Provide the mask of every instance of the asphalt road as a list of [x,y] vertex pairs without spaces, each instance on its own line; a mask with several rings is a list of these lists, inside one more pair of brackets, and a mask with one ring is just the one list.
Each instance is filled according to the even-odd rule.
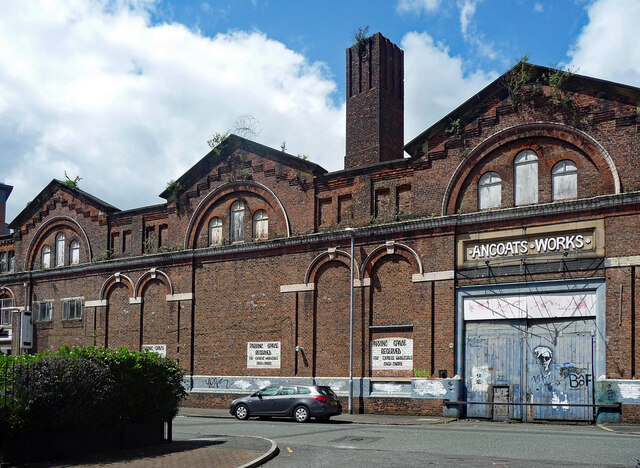
[[175,440],[221,435],[246,435],[266,437],[275,440],[280,448],[280,454],[264,467],[318,467],[339,466],[360,467],[487,466],[536,467],[549,466],[609,466],[640,467],[640,436],[610,433],[593,426],[513,424],[472,421],[460,421],[446,424],[411,426],[400,426],[330,422],[300,424],[284,420],[261,420],[237,421],[232,419],[180,417],[174,420],[173,435]]

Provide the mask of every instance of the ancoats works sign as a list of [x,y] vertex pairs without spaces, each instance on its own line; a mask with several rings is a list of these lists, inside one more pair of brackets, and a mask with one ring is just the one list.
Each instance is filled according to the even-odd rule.
[[492,264],[504,263],[525,257],[529,260],[535,261],[536,257],[546,260],[555,257],[562,257],[569,254],[573,257],[580,256],[597,256],[603,249],[603,220],[576,223],[568,223],[546,226],[540,226],[501,231],[469,234],[458,236],[458,266],[461,268],[485,265],[488,261]]

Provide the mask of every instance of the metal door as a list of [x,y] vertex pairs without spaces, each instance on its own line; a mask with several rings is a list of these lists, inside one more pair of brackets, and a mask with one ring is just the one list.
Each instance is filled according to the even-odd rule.
[[[475,323],[467,322],[466,327],[465,360],[466,364],[465,381],[468,402],[492,402],[494,395],[493,386],[507,387],[510,402],[519,402],[521,398],[521,383],[523,369],[522,362],[522,353],[523,321],[488,321]],[[493,409],[491,405],[472,404],[467,406],[467,416],[472,417],[493,418]],[[510,406],[508,414],[508,418],[520,419],[522,412],[519,406]]]
[[595,322],[589,319],[581,320],[531,320],[527,329],[526,345],[527,387],[528,402],[546,404],[550,406],[529,406],[525,420],[582,420],[589,421],[593,419],[593,408],[565,406],[569,404],[593,404],[594,385],[593,378],[593,358]]

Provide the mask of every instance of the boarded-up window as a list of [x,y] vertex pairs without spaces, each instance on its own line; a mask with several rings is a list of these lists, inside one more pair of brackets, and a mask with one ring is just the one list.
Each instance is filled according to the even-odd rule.
[[7,254],[4,252],[0,252],[0,273],[3,272],[7,271],[8,267],[7,262]]
[[391,216],[391,207],[390,192],[388,188],[376,190],[375,195],[375,218],[383,218]]
[[58,233],[56,236],[56,241],[55,243],[56,247],[55,266],[64,266],[65,246],[65,237],[63,233]]
[[233,203],[231,207],[231,242],[239,242],[244,241],[244,227],[245,207],[243,202],[238,200]]
[[70,264],[74,265],[75,264],[79,264],[80,260],[80,246],[78,241],[76,240],[75,240],[71,242],[70,247]]
[[41,256],[41,264],[42,268],[50,268],[51,266],[51,249],[49,245],[45,245],[42,249]]
[[554,165],[552,172],[552,185],[553,201],[577,198],[577,166],[572,160],[563,160]]
[[265,210],[259,210],[254,214],[253,221],[253,237],[256,239],[268,239],[268,216]]
[[351,195],[346,195],[338,198],[338,223],[346,222],[347,224],[353,220],[352,199]]
[[500,176],[494,172],[488,172],[480,177],[478,184],[478,207],[480,210],[499,207],[502,203],[501,198],[502,181]]
[[213,217],[209,223],[209,246],[219,245],[223,244],[222,243],[222,220],[218,217]]
[[524,150],[517,155],[514,161],[515,200],[515,206],[538,203],[538,158],[535,152],[531,150]]
[[15,254],[13,251],[9,251],[11,252],[8,252],[8,270],[9,272],[13,272],[15,269]]
[[147,252],[152,252],[154,248],[155,244],[155,226],[148,226],[145,230],[145,240],[144,251]]

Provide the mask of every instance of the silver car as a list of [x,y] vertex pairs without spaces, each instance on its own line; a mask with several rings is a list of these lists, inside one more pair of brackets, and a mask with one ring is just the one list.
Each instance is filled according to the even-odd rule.
[[266,387],[248,396],[234,400],[230,406],[230,413],[240,420],[245,420],[252,416],[271,416],[292,417],[298,422],[306,422],[313,416],[319,421],[328,421],[331,416],[338,415],[342,413],[342,406],[336,394],[327,386],[276,385]]

